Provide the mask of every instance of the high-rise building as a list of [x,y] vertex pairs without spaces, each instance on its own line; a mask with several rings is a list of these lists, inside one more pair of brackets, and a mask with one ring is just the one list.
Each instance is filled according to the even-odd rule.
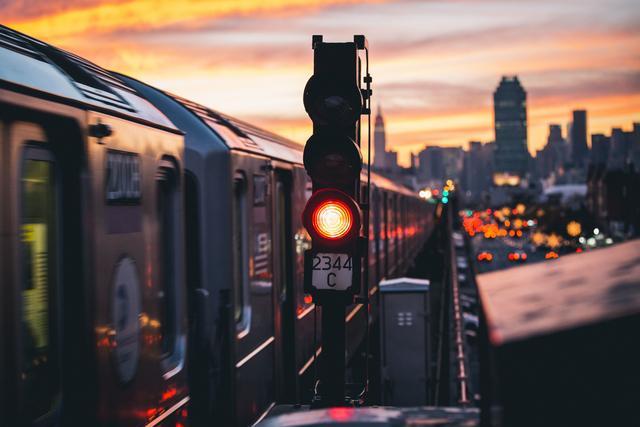
[[[528,152],[527,135],[526,93],[517,76],[509,77],[504,76],[501,80],[499,85],[493,95],[494,99],[494,123],[496,150],[495,155],[495,174],[514,176],[521,178],[527,173],[530,156]],[[505,182],[514,182],[508,178]]]
[[619,128],[613,128],[611,133],[609,154],[607,166],[611,170],[622,169],[630,162],[630,155],[632,143],[633,132],[626,132]]
[[416,171],[418,167],[418,157],[415,153],[411,152],[410,155],[410,167],[412,171]]
[[435,146],[427,146],[418,154],[419,162],[419,171],[418,175],[421,180],[428,181],[442,180],[444,177],[443,152],[441,147]]
[[461,182],[464,190],[467,194],[468,200],[473,201],[480,201],[483,193],[490,189],[493,172],[493,147],[495,144],[491,143],[483,144],[478,141],[471,141],[469,144],[469,150],[464,153],[464,164]]
[[610,138],[602,134],[591,134],[591,144],[590,163],[594,165],[606,165],[608,160],[609,154],[610,142]]
[[575,166],[584,166],[589,157],[589,149],[587,145],[587,116],[585,110],[573,110],[573,118],[571,128],[571,133],[572,161]]
[[377,113],[375,118],[374,139],[374,160],[373,165],[376,169],[383,170],[387,169],[388,167],[386,148],[386,136],[383,117],[380,105],[378,105]]
[[451,179],[455,181],[460,179],[462,173],[464,158],[464,150],[460,147],[442,147],[443,157],[443,172],[444,174],[443,179]]
[[390,172],[397,172],[399,167],[398,164],[397,155],[397,151],[392,150],[385,153],[386,157],[385,164],[386,162],[386,169]]
[[537,167],[537,171],[540,177],[545,178],[551,174],[558,171],[563,165],[565,161],[565,143],[562,134],[562,127],[557,124],[550,124],[547,143],[543,149],[538,151],[536,158]]
[[550,124],[549,127],[549,133],[547,141],[547,144],[554,145],[560,145],[563,141],[562,130],[561,125],[557,124]]
[[640,123],[635,122],[637,123],[633,123],[633,127],[631,141],[632,139],[631,156],[631,161],[633,164],[636,171],[640,171]]

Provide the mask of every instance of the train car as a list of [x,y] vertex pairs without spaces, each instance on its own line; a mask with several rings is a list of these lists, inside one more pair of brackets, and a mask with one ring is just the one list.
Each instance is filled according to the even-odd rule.
[[161,112],[120,79],[77,56],[0,26],[0,236],[0,424],[8,426],[107,425],[138,426],[185,422],[189,397],[186,372],[186,305],[184,289],[183,222],[183,135]]
[[[185,159],[187,276],[191,318],[189,354],[193,422],[198,425],[249,425],[264,416],[275,403],[308,401],[314,378],[315,360],[322,350],[315,338],[320,336],[318,314],[315,304],[303,290],[304,267],[303,256],[311,241],[302,224],[300,215],[311,192],[311,184],[302,163],[302,146],[266,131],[193,102],[167,93],[125,76],[119,76],[170,118],[186,135]],[[377,308],[377,285],[381,279],[401,275],[410,267],[409,262],[425,242],[433,225],[433,206],[420,201],[411,191],[375,174],[372,180],[372,220],[370,225],[369,288],[372,303],[369,321],[374,322]],[[347,308],[347,358],[352,359],[367,330],[367,310],[361,303]]]

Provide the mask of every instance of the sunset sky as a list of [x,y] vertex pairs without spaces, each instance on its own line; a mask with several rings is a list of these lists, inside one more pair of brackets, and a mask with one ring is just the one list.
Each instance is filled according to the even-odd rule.
[[385,117],[389,143],[406,165],[410,150],[416,152],[426,145],[465,146],[469,140],[493,140],[492,93],[502,75],[518,74],[528,94],[529,148],[532,153],[544,145],[549,122],[566,125],[574,108],[588,109],[588,131],[609,133],[611,127],[630,128],[633,121],[640,122],[640,5],[637,0],[588,1],[584,0],[523,0],[467,1],[246,0],[180,1],[158,0],[82,0],[14,1],[0,0],[0,23],[86,57],[104,67],[130,75],[167,90],[267,128],[303,144],[310,134],[310,123],[302,104],[302,90],[312,71],[311,34],[323,34],[326,41],[348,41],[355,34],[365,34],[369,41],[375,105],[381,104]]

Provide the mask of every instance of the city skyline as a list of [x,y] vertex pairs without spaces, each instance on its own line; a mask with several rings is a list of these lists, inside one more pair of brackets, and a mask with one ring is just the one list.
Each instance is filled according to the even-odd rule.
[[528,95],[528,150],[533,154],[545,145],[549,123],[559,123],[565,129],[573,110],[586,109],[589,115],[587,134],[608,133],[613,126],[627,128],[640,119],[640,29],[636,26],[640,13],[633,1],[619,0],[604,5],[597,2],[484,2],[466,1],[446,2],[325,0],[321,1],[283,0],[272,2],[244,1],[184,2],[179,9],[169,1],[123,0],[108,4],[98,0],[51,1],[45,4],[26,2],[0,3],[4,24],[82,55],[103,66],[152,83],[167,90],[267,128],[303,144],[311,133],[311,124],[302,107],[302,89],[312,70],[310,34],[323,33],[328,41],[348,39],[355,33],[364,33],[370,40],[375,108],[380,102],[384,109],[388,149],[398,151],[402,165],[408,165],[410,151],[417,152],[426,145],[467,146],[468,140],[493,141],[492,94],[502,75],[518,75]]

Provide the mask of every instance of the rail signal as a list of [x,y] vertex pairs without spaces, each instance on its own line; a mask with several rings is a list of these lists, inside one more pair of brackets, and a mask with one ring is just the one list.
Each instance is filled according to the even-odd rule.
[[305,252],[305,289],[322,308],[322,351],[318,392],[314,398],[314,406],[340,406],[345,404],[345,308],[361,290],[361,268],[368,231],[368,200],[360,200],[360,178],[363,162],[360,147],[360,116],[370,111],[371,79],[368,73],[368,63],[364,80],[367,88],[361,89],[362,74],[359,51],[368,51],[364,36],[355,36],[353,42],[341,43],[325,43],[321,36],[313,36],[314,62],[314,73],[307,83],[304,93],[304,106],[313,123],[313,134],[306,143],[303,158],[306,170],[312,181],[313,192],[302,214],[303,223],[312,238],[311,248]]
[[340,292],[347,300],[360,290],[362,214],[359,204],[360,175],[363,163],[360,148],[360,117],[363,112],[368,91],[361,90],[361,72],[358,51],[365,48],[364,36],[356,36],[353,42],[341,43],[324,43],[321,36],[313,36],[314,60],[314,73],[307,83],[304,93],[304,106],[313,123],[313,134],[306,143],[304,153],[304,165],[313,183],[313,192],[303,212],[303,223],[312,238],[312,248],[307,252],[306,288],[320,303]]

